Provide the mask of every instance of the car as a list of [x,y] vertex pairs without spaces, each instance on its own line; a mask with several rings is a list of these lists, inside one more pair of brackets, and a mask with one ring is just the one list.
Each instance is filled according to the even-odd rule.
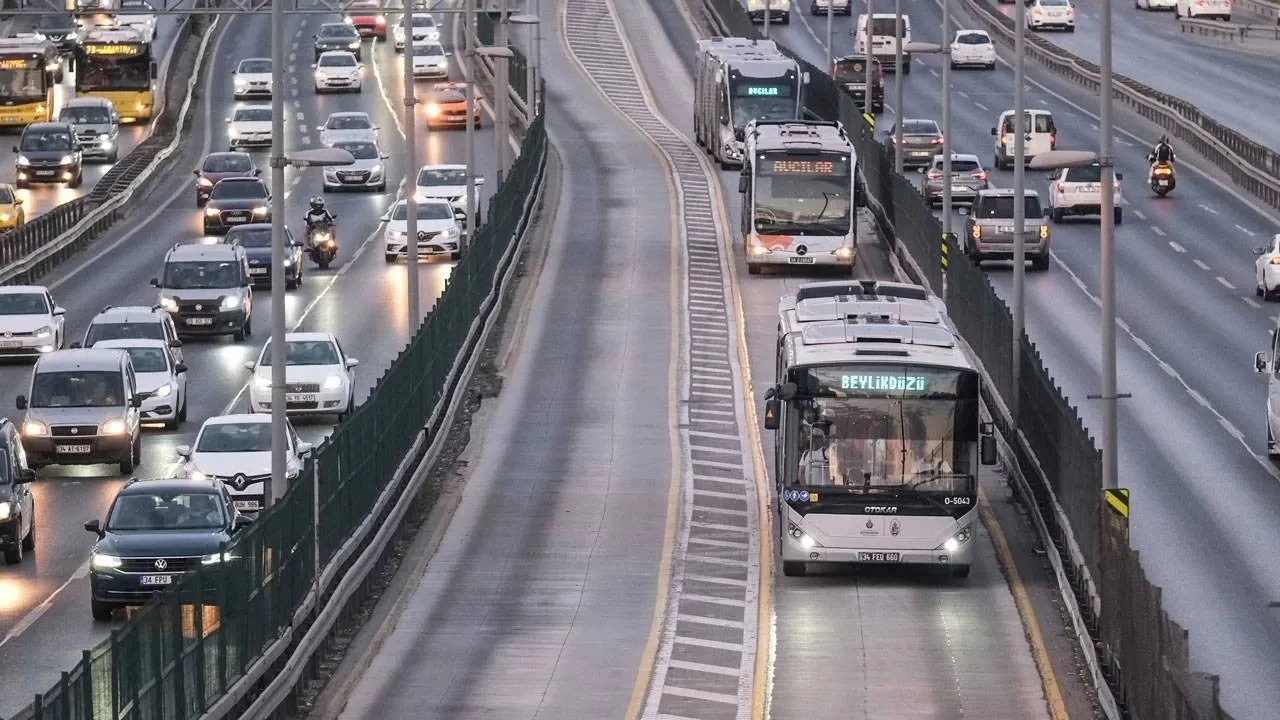
[[437,78],[449,78],[449,64],[448,59],[450,55],[439,42],[420,45],[415,44],[412,66],[414,77]]
[[[1056,150],[1057,127],[1051,111],[1040,109],[1027,109],[1025,115],[1023,124],[1024,138],[1024,158],[1028,163],[1037,155],[1050,150]],[[1016,156],[1016,139],[1014,135],[1014,110],[1006,110],[1001,113],[996,126],[991,128],[990,132],[994,139],[994,148],[993,163],[996,169],[1012,169]]]
[[[978,192],[972,211],[966,219],[966,229],[962,240],[965,250],[976,265],[987,260],[1008,260],[1013,257],[1015,240],[1015,191],[1007,188],[999,189],[989,188]],[[1039,271],[1047,270],[1050,265],[1050,229],[1048,223],[1047,212],[1043,212],[1038,193],[1033,190],[1024,190],[1024,241],[1026,257],[1031,261],[1032,269]]]
[[[285,335],[286,389],[286,410],[288,414],[334,414],[342,418],[354,410],[354,368],[360,363],[357,359],[348,357],[335,336],[327,332],[292,332]],[[271,409],[271,394],[272,346],[269,340],[263,347],[257,360],[246,362],[245,366],[253,375],[249,391],[249,408],[252,413],[269,413]]]
[[362,60],[362,45],[361,38],[357,30],[350,25],[342,23],[325,23],[320,26],[317,32],[313,37],[314,60],[318,60],[323,53],[329,51],[349,51],[355,54],[357,60]]
[[95,534],[97,539],[90,553],[89,568],[91,615],[95,621],[109,621],[115,608],[146,603],[157,593],[179,581],[185,572],[235,562],[223,549],[254,520],[236,511],[230,495],[219,481],[185,478],[131,479],[118,491],[107,512],[105,522],[94,519],[84,523],[85,530]]
[[367,112],[349,111],[331,113],[320,128],[320,137],[322,144],[330,147],[339,142],[377,142],[379,127],[374,124]]
[[935,155],[927,169],[923,169],[926,174],[925,188],[927,200],[931,206],[939,205],[943,202],[944,186],[950,184],[953,204],[970,204],[976,199],[978,192],[989,187],[988,176],[976,155],[952,153],[950,181],[944,178],[944,155]]
[[1256,295],[1267,301],[1272,301],[1280,299],[1280,233],[1276,233],[1267,245],[1253,250],[1258,257],[1255,263],[1256,275]]
[[475,203],[468,203],[466,196],[467,186],[467,166],[460,164],[449,164],[445,165],[426,165],[419,170],[415,183],[415,198],[420,202],[430,199],[445,199],[452,205],[455,218],[461,221],[466,219],[469,206],[479,207],[479,188],[485,184],[485,178],[480,176],[475,177],[476,194]]
[[62,349],[64,341],[64,324],[66,311],[54,301],[47,287],[32,285],[0,285],[0,357],[25,356],[36,356]]
[[134,28],[147,42],[153,42],[155,35],[157,22],[156,15],[152,12],[153,6],[146,0],[120,0],[119,7],[130,12],[118,16],[120,23],[125,26]]
[[272,60],[268,58],[246,58],[241,60],[233,72],[234,100],[242,100],[256,97],[269,99],[272,95],[273,89]]
[[1177,0],[1135,0],[1134,4],[1136,9],[1155,10],[1177,10]]
[[203,213],[203,229],[205,234],[225,233],[230,227],[242,224],[271,222],[271,196],[266,183],[256,177],[234,177],[221,180],[215,184],[205,205]]
[[373,37],[385,41],[386,37],[387,19],[386,15],[379,10],[381,3],[377,0],[352,0],[345,9],[344,22],[356,29],[360,37]]
[[[205,421],[192,445],[179,445],[174,450],[183,463],[182,472],[186,477],[222,482],[238,511],[256,513],[265,507],[267,487],[271,477],[271,416],[267,414],[231,414],[211,417]],[[298,476],[312,452],[312,445],[299,439],[291,423],[286,418],[286,480],[292,482]]]
[[852,9],[852,4],[851,0],[811,0],[810,9],[810,13],[815,16],[828,14],[829,13],[850,16]]
[[26,220],[25,215],[24,201],[18,195],[15,188],[8,183],[0,183],[0,232],[16,229],[24,225]]
[[25,553],[35,550],[35,500],[29,484],[36,479],[35,473],[26,464],[26,456],[19,431],[15,424],[6,418],[0,418],[0,548],[8,565],[21,563]]
[[1174,9],[1176,19],[1188,18],[1192,19],[1203,18],[1220,20],[1224,22],[1230,22],[1233,3],[1232,0],[1177,0]]
[[[272,225],[267,222],[233,226],[223,238],[223,243],[243,247],[246,253],[249,269],[249,274],[255,285],[271,285],[272,253]],[[303,283],[303,243],[295,238],[286,224],[285,229],[285,248],[286,256],[284,264],[286,289],[295,289]]]
[[151,285],[159,290],[159,304],[172,318],[181,335],[213,336],[231,334],[237,342],[243,342],[252,332],[253,292],[246,251],[238,245],[214,244],[174,245],[166,254],[162,277],[151,279]]
[[16,156],[16,187],[23,190],[36,182],[53,183],[65,183],[71,188],[79,188],[82,183],[82,154],[76,141],[74,127],[64,122],[29,123],[24,129],[18,145],[12,147]]
[[[901,72],[906,75],[911,72],[911,53],[907,48],[913,44],[911,17],[904,12],[900,17],[893,13],[876,13],[869,19],[867,14],[863,13],[858,16],[856,28],[851,32],[855,38],[855,53],[872,55],[887,69],[898,72],[896,51],[900,41],[903,47]],[[868,24],[870,24],[870,48],[867,47]]]
[[[1079,215],[1098,215],[1101,211],[1101,196],[1102,167],[1096,165],[1064,168],[1051,172],[1048,177],[1050,181],[1049,189],[1050,217],[1054,223],[1061,223],[1066,216]],[[1120,183],[1124,174],[1113,171],[1114,224],[1118,225],[1122,223],[1123,215]]]
[[902,121],[903,143],[901,148],[896,147],[896,136],[897,126],[896,122],[888,127],[887,138],[891,158],[901,154],[904,167],[912,167],[927,166],[943,144],[943,134],[937,122],[932,120],[908,118]]
[[78,45],[81,38],[81,29],[74,16],[64,13],[42,13],[36,21],[33,33],[37,39],[47,39],[56,44],[59,49],[64,52],[72,51]]
[[140,407],[144,398],[136,386],[135,375],[129,354],[119,349],[81,349],[56,350],[37,359],[31,377],[28,394],[16,396],[16,408],[26,413],[20,431],[30,467],[35,470],[51,464],[72,465],[118,464],[120,473],[129,475],[141,460]]
[[950,63],[952,68],[972,66],[979,66],[993,71],[996,66],[996,50],[993,42],[987,31],[963,29],[957,31],[954,39],[950,47]]
[[198,207],[204,207],[215,185],[221,180],[231,178],[259,178],[261,173],[250,154],[243,152],[214,152],[206,155],[199,168],[193,172],[196,178],[196,203]]
[[314,91],[318,94],[333,91],[361,92],[364,67],[356,58],[354,54],[348,51],[327,51],[321,55],[314,65],[313,80]]
[[[413,28],[413,38],[415,51],[420,45],[431,42],[438,42],[440,38],[440,30],[431,14],[413,13],[411,17]],[[396,52],[402,52],[405,46],[405,31],[403,22],[397,22],[393,27],[393,33],[394,45]]]
[[117,162],[119,155],[118,137],[120,119],[111,101],[104,98],[89,96],[72,98],[64,105],[58,117],[59,121],[74,126],[79,147],[85,159],[93,159],[108,163]]
[[384,161],[389,159],[390,155],[381,151],[376,143],[367,141],[344,141],[335,143],[333,147],[346,150],[355,158],[354,164],[337,167],[325,167],[323,173],[323,191],[332,191],[342,189],[372,189],[378,192],[386,192],[386,171]]
[[1027,11],[1025,15],[1025,22],[1027,30],[1041,30],[1051,28],[1063,29],[1069,32],[1074,32],[1075,28],[1074,4],[1070,0],[1026,0]]
[[143,338],[163,340],[171,349],[177,362],[183,362],[182,342],[179,338],[176,327],[172,319],[164,309],[157,306],[107,306],[92,319],[82,341],[73,343],[71,348],[90,347],[102,340]]
[[[865,95],[866,77],[866,56],[862,54],[851,54],[833,60],[833,77],[836,83],[846,91],[860,108],[864,108],[866,103]],[[876,113],[884,112],[884,75],[883,68],[878,60],[872,57],[872,87],[871,110]]]
[[[465,128],[467,123],[466,83],[448,83],[436,83],[427,94],[425,101],[426,122],[429,129],[445,127]],[[482,126],[480,101],[484,98],[476,91],[472,102],[474,127],[478,129]]]
[[[446,200],[428,198],[416,203],[418,257],[448,254],[451,260],[458,260],[462,257],[461,231],[452,205]],[[407,236],[407,207],[404,200],[396,202],[380,219],[386,226],[384,232],[384,254],[386,262],[390,263],[407,256],[409,242]]]
[[273,129],[273,115],[271,106],[264,104],[240,105],[234,109],[232,116],[226,119],[228,126],[229,150],[234,151],[240,148],[253,147],[268,148],[272,145]]
[[132,362],[138,389],[143,395],[142,405],[139,409],[142,423],[161,423],[167,429],[176,429],[179,424],[186,421],[188,400],[187,389],[187,366],[175,359],[173,351],[163,339],[118,339],[101,341],[94,344],[92,348],[120,349],[128,353]]

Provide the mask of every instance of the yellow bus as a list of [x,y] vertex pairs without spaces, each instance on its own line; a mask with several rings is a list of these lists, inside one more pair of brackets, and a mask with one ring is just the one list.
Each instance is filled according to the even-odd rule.
[[26,37],[22,38],[0,38],[0,127],[24,127],[29,124],[49,121],[53,114],[55,97],[54,88],[62,81],[62,62],[55,44],[48,40]]
[[127,26],[115,27],[98,27],[89,30],[77,51],[75,88],[78,96],[101,97],[111,101],[123,123],[147,120],[152,116],[156,92],[157,65],[152,55],[152,44],[135,28]]

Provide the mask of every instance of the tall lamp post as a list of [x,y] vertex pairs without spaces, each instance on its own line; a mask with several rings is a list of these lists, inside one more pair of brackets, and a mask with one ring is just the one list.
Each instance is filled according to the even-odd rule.
[[[1015,78],[1014,101],[1012,124],[1014,147],[1014,253],[1013,261],[1014,293],[1012,313],[1011,382],[1013,397],[1009,399],[1014,422],[1020,417],[1020,362],[1021,342],[1025,325],[1025,176],[1026,162],[1025,149],[1026,133],[1031,129],[1025,126],[1025,37],[1026,33],[1025,12],[1025,2],[1015,2]],[[1004,133],[1003,127],[995,128],[995,133]]]
[[495,92],[498,96],[495,101],[497,158],[496,178],[498,187],[502,183],[505,176],[505,161],[506,139],[510,135],[509,128],[510,119],[506,101],[509,89],[505,81],[507,76],[505,71],[508,61],[514,56],[514,52],[506,44],[496,46],[481,46],[474,49],[474,54],[483,57],[488,57],[499,61],[499,81],[495,88]]
[[[421,309],[418,264],[417,196],[411,187],[405,198],[406,222],[406,244],[407,317],[409,337],[413,337],[421,321]],[[417,101],[413,63],[414,54],[413,15],[410,7],[401,17],[405,39],[405,46],[403,52],[404,94],[405,151],[410,172],[416,168],[417,135],[416,112]]]
[[531,118],[536,115],[535,82],[535,72],[538,68],[535,60],[531,61],[531,58],[536,58],[540,53],[540,48],[536,46],[540,43],[540,39],[533,38],[533,30],[540,30],[541,20],[537,14],[514,14],[507,19],[508,23],[525,26],[531,30],[529,40],[531,40],[530,47],[526,48],[526,52],[530,54],[526,55],[526,107]]

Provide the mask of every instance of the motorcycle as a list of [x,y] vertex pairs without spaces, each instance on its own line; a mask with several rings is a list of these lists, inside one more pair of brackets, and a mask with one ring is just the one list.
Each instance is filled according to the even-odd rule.
[[1176,186],[1176,180],[1172,163],[1155,162],[1152,166],[1150,174],[1150,186],[1152,190],[1158,197],[1163,197],[1173,190]]
[[328,222],[314,222],[307,218],[307,250],[312,260],[322,269],[328,269],[337,252],[337,244],[334,229],[334,223]]

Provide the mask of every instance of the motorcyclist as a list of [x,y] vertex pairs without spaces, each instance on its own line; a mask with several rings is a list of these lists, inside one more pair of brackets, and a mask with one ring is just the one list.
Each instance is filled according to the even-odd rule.
[[1155,168],[1161,164],[1172,166],[1176,159],[1176,156],[1167,135],[1161,135],[1159,140],[1148,155],[1147,159],[1150,164],[1148,176],[1149,185],[1154,177]]
[[[319,196],[313,196],[309,201],[309,208],[304,218],[309,231],[315,227],[330,227],[336,224],[336,216],[329,212],[326,207],[324,199]],[[310,243],[310,232],[308,232],[308,242]]]

